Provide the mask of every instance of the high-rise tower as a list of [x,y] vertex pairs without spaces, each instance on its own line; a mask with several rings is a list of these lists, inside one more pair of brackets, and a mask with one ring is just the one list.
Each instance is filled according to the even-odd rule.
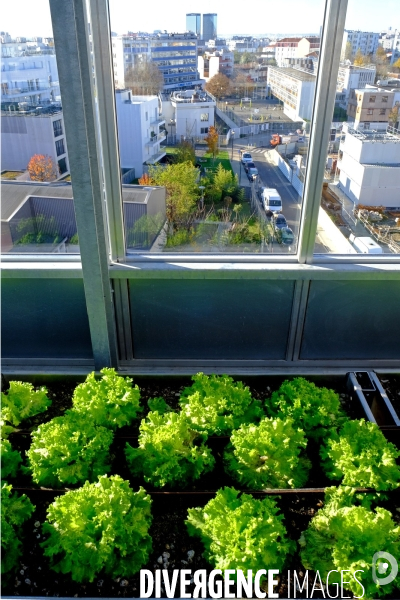
[[186,31],[191,31],[197,34],[198,35],[200,35],[201,31],[201,14],[199,13],[190,13],[186,14]]
[[217,13],[203,13],[203,18],[202,39],[204,40],[217,39]]

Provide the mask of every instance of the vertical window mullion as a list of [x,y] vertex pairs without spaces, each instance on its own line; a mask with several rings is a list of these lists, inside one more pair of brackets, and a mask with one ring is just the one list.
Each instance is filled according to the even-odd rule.
[[320,58],[319,60],[311,130],[310,142],[305,179],[303,207],[300,224],[299,237],[299,250],[298,257],[300,263],[311,263],[313,258],[325,165],[336,91],[337,79],[346,15],[348,0],[326,0]]

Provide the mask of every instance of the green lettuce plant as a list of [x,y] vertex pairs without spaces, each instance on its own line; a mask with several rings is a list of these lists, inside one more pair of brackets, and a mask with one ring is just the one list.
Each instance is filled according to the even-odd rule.
[[128,377],[124,378],[118,375],[114,368],[105,368],[100,371],[102,378],[96,379],[94,372],[90,373],[84,383],[80,384],[75,388],[73,396],[73,406],[74,410],[85,415],[94,424],[115,429],[131,423],[141,409],[140,402],[140,392],[137,385],[132,386],[133,380]]
[[160,413],[161,414],[171,411],[171,407],[168,405],[164,399],[160,397],[156,397],[156,398],[149,399],[147,403],[150,410],[151,411],[156,411]]
[[17,565],[21,552],[21,537],[22,533],[21,529],[22,525],[31,515],[35,508],[26,495],[19,496],[16,492],[12,493],[12,486],[4,482],[1,489],[1,545],[2,549],[1,574],[7,573]]
[[288,538],[286,529],[283,523],[283,517],[274,499],[268,497],[258,500],[247,494],[241,494],[233,488],[226,487],[218,491],[215,497],[206,504],[204,508],[197,508],[189,509],[186,524],[190,535],[200,537],[205,547],[204,557],[217,569],[240,569],[245,572],[250,568],[255,572],[261,569],[282,569],[288,555],[294,551],[295,543]]
[[152,540],[148,532],[151,522],[151,499],[141,487],[137,493],[130,488],[129,483],[118,476],[100,476],[96,484],[87,482],[81,487],[57,498],[48,508],[46,521],[42,527],[43,535],[47,538],[41,545],[44,549],[44,554],[51,560],[51,568],[57,572],[70,573],[73,580],[78,582],[87,581],[92,582],[98,573],[104,569],[105,573],[112,576],[130,576],[137,572],[147,561],[152,548]]
[[329,478],[338,480],[342,480],[342,484],[357,487],[369,487],[379,491],[385,491],[400,487],[400,469],[395,460],[400,457],[400,451],[391,443],[387,440],[376,424],[361,419],[359,420],[350,420],[343,424],[339,432],[332,431],[321,447],[320,451],[323,468]]
[[168,412],[163,415],[156,411],[149,412],[146,418],[141,421],[138,448],[134,448],[127,442],[125,452],[129,468],[136,475],[143,474],[145,481],[159,487],[176,484],[182,484],[199,478],[201,474],[211,470],[215,462],[210,449],[206,446],[205,442],[207,435],[194,429],[183,413]]
[[232,433],[231,442],[224,452],[225,467],[228,473],[241,484],[253,489],[268,488],[290,488],[301,487],[305,484],[311,464],[307,458],[303,456],[307,443],[304,433],[301,429],[294,426],[292,419],[265,418],[257,425],[243,425]]
[[318,437],[324,435],[324,429],[335,427],[347,419],[341,409],[339,397],[334,391],[323,387],[319,387],[303,378],[300,377],[284,381],[278,390],[272,393],[271,398],[266,400],[267,413],[271,416],[288,417],[293,419],[295,425],[303,429],[307,436]]
[[44,387],[35,390],[32,384],[25,382],[11,381],[8,393],[1,393],[2,407],[2,418],[16,426],[18,426],[23,420],[43,412],[53,403],[47,396],[47,389]]
[[97,427],[86,417],[73,411],[67,411],[63,417],[57,417],[49,422],[38,427],[32,435],[32,443],[27,453],[29,469],[35,482],[42,485],[57,486],[64,484],[75,484],[86,480],[93,481],[100,475],[106,474],[110,467],[109,448],[113,439],[113,432],[104,427]]
[[[341,583],[341,571],[350,571],[344,573],[344,581],[348,582],[344,587],[350,590],[356,596],[368,599],[386,595],[394,591],[396,582],[381,586],[372,580],[372,564],[374,554],[378,551],[388,552],[395,557],[400,557],[400,527],[395,524],[389,511],[378,507],[373,511],[363,506],[356,506],[356,497],[352,488],[333,488],[326,488],[326,504],[312,519],[307,530],[302,535],[299,541],[301,548],[300,557],[305,568],[319,572],[321,578],[325,581],[329,571],[329,587],[333,598],[336,593],[336,587],[331,584]],[[385,562],[381,557],[375,565],[378,574],[379,564]],[[365,589],[365,595],[359,583],[354,578],[354,574]]]
[[254,422],[264,416],[260,402],[252,398],[249,388],[245,386],[240,382],[234,382],[232,378],[225,375],[221,376],[213,375],[209,376],[199,373],[192,378],[194,382],[192,386],[185,388],[181,396],[180,403],[183,412],[191,422],[193,427],[209,434],[228,435],[242,424]]
[[6,439],[2,439],[0,443],[1,445],[1,474],[2,478],[15,477],[22,459],[19,451],[13,450],[10,442]]

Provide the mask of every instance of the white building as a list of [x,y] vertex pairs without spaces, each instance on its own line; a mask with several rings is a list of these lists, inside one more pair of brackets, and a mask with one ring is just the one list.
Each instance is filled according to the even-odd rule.
[[212,52],[205,52],[203,56],[198,56],[198,66],[200,78],[207,81],[220,72],[230,78],[233,75],[234,61],[234,54],[226,49]]
[[194,140],[199,138],[203,138],[208,134],[210,126],[214,126],[215,120],[215,103],[208,95],[203,92],[194,93],[188,90],[184,92],[175,92],[171,95],[171,99],[163,102],[163,113],[173,136],[176,135],[176,140],[181,141],[187,139]]
[[337,104],[343,109],[347,110],[351,90],[360,89],[364,88],[368,84],[374,84],[376,73],[376,69],[375,65],[370,65],[367,67],[355,66],[350,63],[350,61],[346,61],[350,64],[342,63],[339,68],[337,83]]
[[7,170],[24,171],[33,155],[42,154],[50,156],[59,169],[61,178],[69,173],[69,165],[62,110],[54,106],[40,109],[32,109],[25,112],[21,111],[2,111],[1,118],[1,147],[2,151],[1,164],[1,170]]
[[363,55],[375,54],[379,44],[379,33],[350,30],[345,30],[344,33],[342,45],[342,56],[344,57],[346,52],[347,44],[349,42],[351,43],[353,57],[359,49]]
[[160,143],[165,140],[166,134],[163,128],[165,120],[161,113],[159,97],[155,96],[133,96],[130,90],[116,90],[116,107],[121,169],[125,171],[135,169],[135,178],[142,177],[144,164],[156,164],[166,153],[165,147],[160,147]]
[[273,47],[275,48],[275,59],[279,67],[284,67],[286,63],[286,59],[305,57],[311,53],[320,49],[320,38],[315,36],[308,37],[290,37],[281,39],[276,41]]
[[294,121],[304,119],[311,120],[314,93],[316,78],[315,74],[310,73],[291,68],[282,68],[270,66],[268,69],[267,82],[272,94],[284,103],[284,113]]
[[380,32],[379,43],[385,50],[391,52],[390,65],[397,61],[400,56],[400,29],[394,29],[390,27],[386,30]]
[[61,100],[58,79],[58,74],[55,54],[46,52],[39,51],[32,54],[25,54],[17,56],[2,56],[1,77],[1,102],[19,103],[23,102],[33,106],[47,104]]
[[345,139],[340,143],[338,169],[340,169],[339,186],[348,197],[356,204],[400,209],[400,136],[388,133],[366,132],[361,133],[349,128],[344,125]]
[[349,120],[353,121],[352,127],[357,130],[377,130],[386,131],[389,124],[390,115],[393,107],[400,104],[400,88],[393,89],[367,85],[365,88],[353,90],[350,95],[348,107],[347,111]]
[[256,52],[258,49],[260,44],[259,40],[255,39],[250,36],[245,37],[241,38],[235,35],[232,39],[227,40],[227,46],[231,52],[237,52],[241,53],[248,52]]

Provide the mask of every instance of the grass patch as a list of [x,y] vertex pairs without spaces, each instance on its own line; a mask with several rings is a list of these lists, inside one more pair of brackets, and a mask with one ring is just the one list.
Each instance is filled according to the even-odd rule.
[[0,174],[2,179],[11,180],[15,180],[18,176],[22,175],[23,171],[17,171],[19,172],[13,171],[6,171]]
[[218,155],[215,158],[215,160],[213,160],[212,154],[208,152],[202,157],[202,163],[201,161],[202,166],[208,169],[216,170],[220,163],[224,169],[233,172],[233,170],[229,159],[229,155],[227,151],[220,151]]

